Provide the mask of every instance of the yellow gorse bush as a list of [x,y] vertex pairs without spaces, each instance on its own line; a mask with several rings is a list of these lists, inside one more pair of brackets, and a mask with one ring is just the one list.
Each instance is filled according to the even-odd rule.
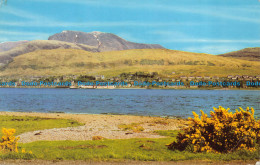
[[179,133],[177,137],[177,141],[167,145],[169,149],[175,150],[176,149],[181,151],[186,150],[193,152],[209,152],[224,153],[230,152],[236,150],[242,150],[255,151],[257,143],[260,142],[260,121],[256,121],[254,117],[254,108],[243,110],[241,107],[239,112],[237,109],[235,113],[229,112],[228,113],[229,109],[226,109],[220,106],[219,108],[212,108],[215,110],[210,112],[210,118],[201,109],[201,117],[193,111],[194,118],[189,118],[190,122],[189,127],[185,128],[183,133]]
[[14,135],[16,131],[15,129],[10,129],[2,128],[2,131],[3,135],[0,142],[0,152],[1,150],[3,151],[14,152],[18,152],[17,146],[18,144],[18,140],[21,138],[17,137],[17,139]]

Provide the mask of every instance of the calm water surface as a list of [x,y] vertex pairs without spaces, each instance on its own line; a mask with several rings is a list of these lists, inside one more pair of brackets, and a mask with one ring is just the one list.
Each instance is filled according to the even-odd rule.
[[126,90],[122,89],[106,90],[107,89],[95,90],[89,90],[79,89],[75,90],[67,89],[34,89],[30,88],[26,89],[4,88],[0,88],[0,111],[31,112],[49,112],[60,111],[68,113],[81,113],[98,114],[105,113],[126,114],[160,116],[174,116],[187,117],[192,116],[191,110],[199,113],[201,109],[208,113],[212,110],[212,107],[219,107],[217,106],[229,107],[232,111],[240,107],[244,108],[248,107],[254,107],[256,112],[256,116],[260,117],[260,91],[246,90],[164,90],[130,89]]

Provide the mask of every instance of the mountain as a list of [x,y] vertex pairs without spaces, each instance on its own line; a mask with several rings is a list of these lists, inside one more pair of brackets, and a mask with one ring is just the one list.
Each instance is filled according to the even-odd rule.
[[260,47],[254,47],[252,48],[247,48],[240,50],[227,53],[223,54],[221,54],[218,56],[229,57],[236,58],[245,60],[254,61],[260,61]]
[[8,51],[9,50],[20,45],[25,43],[29,41],[16,41],[14,42],[6,42],[0,43],[0,52]]
[[145,44],[130,42],[123,39],[111,33],[95,32],[88,33],[76,31],[63,31],[63,32],[55,34],[49,37],[48,40],[56,40],[68,42],[72,43],[83,44],[96,47],[99,52],[108,51],[120,50],[137,49],[163,49],[165,48],[160,45],[156,44]]
[[13,56],[14,57],[31,52],[38,50],[61,49],[79,49],[88,51],[93,52],[98,52],[118,50],[139,49],[165,49],[161,46],[156,44],[143,44],[131,42],[125,40],[115,35],[110,33],[94,32],[89,33],[74,31],[64,31],[50,36],[48,40],[23,41],[13,42],[6,42],[0,44],[0,67],[4,66],[13,60]]
[[146,72],[147,73],[156,72],[163,77],[173,77],[177,78],[182,75],[189,76],[216,76],[223,77],[229,75],[260,75],[260,62],[242,60],[233,58],[229,58],[213,55],[172,50],[164,49],[137,49],[103,52],[92,52],[76,49],[53,49],[51,50],[38,50],[12,58],[14,60],[0,70],[0,76],[11,76],[15,77],[61,75],[105,75],[105,77],[116,77],[122,73]]
[[97,49],[94,47],[86,45],[80,44],[75,44],[66,42],[50,40],[51,41],[45,40],[34,40],[36,41],[31,41],[22,43],[10,50],[2,52],[0,52],[0,67],[5,65],[12,61],[14,57],[31,52],[38,50],[42,50],[49,49],[47,50],[54,49],[80,49],[88,51],[97,52]]

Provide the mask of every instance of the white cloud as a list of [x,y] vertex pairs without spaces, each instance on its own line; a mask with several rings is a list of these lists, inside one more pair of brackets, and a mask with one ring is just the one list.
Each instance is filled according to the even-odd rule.
[[107,22],[87,22],[83,23],[75,22],[64,22],[54,21],[48,20],[42,21],[36,20],[38,21],[19,22],[21,21],[0,21],[0,25],[11,26],[30,27],[111,27],[128,26],[132,26],[136,27],[141,26],[146,26],[155,27],[166,26],[191,25],[200,25],[199,23],[189,22],[147,22],[129,21],[125,21],[111,22],[113,21]]
[[214,54],[216,55],[225,53],[239,50],[240,48],[241,50],[241,47],[235,46],[222,46],[214,45],[210,45],[208,46],[204,46],[192,47],[184,48],[183,50],[191,52],[203,53]]
[[0,43],[9,41],[9,39],[4,37],[0,37]]
[[41,15],[38,15],[34,13],[32,13],[22,10],[8,6],[6,6],[6,7],[0,10],[0,14],[2,13],[9,14],[19,17],[33,21],[43,21],[50,20],[50,18],[45,17]]
[[253,5],[255,6],[249,5],[251,6],[243,6],[243,8],[241,7],[230,8],[230,7],[225,9],[230,10],[236,11],[243,12],[257,13],[260,13],[260,9],[259,11],[260,7],[260,5]]
[[148,42],[143,39],[138,38],[135,36],[134,36],[130,33],[124,32],[120,32],[122,33],[117,33],[115,34],[126,40],[132,42],[145,43]]
[[167,42],[165,43],[169,42],[172,42],[185,39],[190,39],[190,36],[189,35],[179,31],[170,31],[157,30],[148,32],[150,34],[155,35],[162,41]]
[[178,39],[168,40],[164,40],[162,41],[166,43],[181,42],[191,42],[206,43],[259,43],[260,45],[260,40],[242,40],[244,39],[240,40],[239,39],[237,40],[220,39],[207,39],[199,38],[195,39],[197,38],[193,38],[191,39]]
[[[28,0],[26,1],[41,2],[48,3],[52,2],[53,4],[53,2],[58,3],[65,3],[80,4],[96,4],[94,5],[99,4],[105,4],[107,3],[103,1],[89,0],[74,0],[76,1],[70,0]],[[16,0],[19,1],[23,2],[25,0]]]
[[167,43],[259,43],[260,45],[260,40],[241,39],[236,39],[238,40],[232,39],[215,39],[201,38],[197,37],[178,31],[152,31],[148,32],[148,33],[156,35],[159,38],[160,42]]
[[[108,0],[104,1],[88,0],[74,0],[76,1],[68,0],[30,0],[34,2],[36,1],[41,2],[52,3],[50,2],[63,3],[79,4],[86,5],[100,6],[115,7],[125,8],[136,9],[142,9],[140,10],[146,9],[156,11],[167,11],[185,13],[196,14],[210,16],[218,18],[247,22],[255,23],[259,24],[260,22],[259,18],[255,17],[255,18],[250,17],[252,16],[245,16],[244,17],[243,12],[249,13],[247,12],[255,13],[259,15],[260,6],[259,5],[253,6],[243,6],[243,8],[235,6],[228,7],[224,6],[202,5],[188,5],[182,6],[178,5],[174,6],[166,5],[159,1],[159,3],[151,4],[153,3],[141,3],[137,1],[128,1]],[[230,10],[234,10],[231,13]],[[233,12],[235,11],[241,11],[239,12]]]
[[1,30],[0,28],[0,42],[12,41],[27,40],[39,40],[46,39],[48,38],[50,34],[46,33],[36,32],[32,32],[16,31],[11,31]]
[[35,32],[31,32],[17,31],[12,31],[0,30],[0,35],[13,35],[18,36],[16,35],[27,36],[29,35],[36,36],[34,35],[41,36],[39,35],[44,36],[49,34],[47,33]]
[[[246,22],[256,23],[260,23],[260,22],[259,18],[254,18],[241,15],[244,13],[236,14],[232,14],[232,12],[230,12],[230,8],[217,6],[174,6],[156,5],[150,5],[149,8],[155,9],[159,9],[165,11],[172,11],[186,13],[203,15],[208,16],[213,16],[211,17],[226,19],[239,21]],[[245,8],[244,10],[246,10]]]
[[[120,5],[120,1],[114,0],[113,1],[109,0],[102,1],[98,0],[73,0],[75,1],[71,0],[26,0],[29,1],[35,2],[52,3],[65,3],[74,4],[91,5],[108,6],[112,6],[116,4]],[[24,0],[16,0],[19,1],[24,2]],[[126,3],[123,0],[124,4]]]

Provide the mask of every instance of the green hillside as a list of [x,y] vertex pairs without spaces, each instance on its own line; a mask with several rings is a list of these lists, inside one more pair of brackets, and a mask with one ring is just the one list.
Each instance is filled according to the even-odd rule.
[[23,44],[19,44],[19,45],[7,51],[0,52],[0,67],[5,65],[12,61],[13,61],[13,57],[19,56],[23,54],[29,53],[38,50],[42,50],[61,49],[81,49],[83,50],[96,52],[97,50],[97,48],[95,47],[81,44],[77,44],[59,41],[57,41],[51,40],[53,41],[45,40],[33,40],[35,41],[24,42]]
[[[247,61],[233,58],[229,58],[213,55],[199,53],[195,53],[179,51],[163,49],[141,49],[117,51],[105,52],[88,52],[83,50],[69,49],[56,49],[54,50],[39,50],[15,57],[14,57],[12,62],[10,63],[0,71],[0,76],[12,76],[21,77],[26,76],[69,75],[78,75],[82,74],[95,75],[104,75],[108,77],[116,76],[122,73],[136,72],[140,71],[147,72],[158,72],[161,76],[174,77],[182,75],[191,76],[215,76],[240,75],[246,74],[249,75],[260,75],[260,63],[253,61]],[[172,72],[176,72],[173,75]]]

